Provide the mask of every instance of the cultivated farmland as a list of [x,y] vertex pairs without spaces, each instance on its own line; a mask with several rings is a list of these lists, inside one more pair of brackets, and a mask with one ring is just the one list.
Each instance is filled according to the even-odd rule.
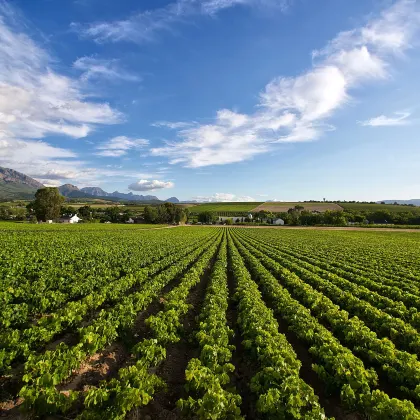
[[195,205],[189,209],[192,212],[202,212],[206,211],[215,212],[249,212],[259,205],[263,204],[263,202],[222,202],[218,203],[203,203]]
[[291,208],[298,206],[302,206],[306,210],[311,211],[315,211],[324,212],[328,210],[335,211],[344,209],[339,205],[334,203],[312,202],[265,202],[258,206],[251,211],[256,212],[263,210],[273,212],[287,212]]
[[35,415],[50,419],[242,419],[420,419],[420,363],[417,358],[420,348],[420,233],[185,227],[152,230],[116,225],[58,227],[5,224],[0,226],[0,318],[1,322],[0,345],[1,405],[4,415],[23,419]]

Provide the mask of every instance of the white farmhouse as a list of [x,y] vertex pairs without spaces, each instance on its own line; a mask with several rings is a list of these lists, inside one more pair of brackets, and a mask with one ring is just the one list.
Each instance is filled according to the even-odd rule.
[[75,215],[65,216],[61,217],[59,220],[60,223],[68,223],[72,224],[77,223],[82,219],[77,216],[77,214],[73,214]]
[[277,218],[278,219],[274,219],[273,222],[274,225],[284,225],[285,223],[283,219]]

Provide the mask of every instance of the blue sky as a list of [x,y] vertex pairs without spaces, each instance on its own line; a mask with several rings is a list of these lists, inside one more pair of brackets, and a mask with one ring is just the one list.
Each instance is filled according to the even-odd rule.
[[106,190],[152,194],[164,199],[172,195],[184,200],[243,201],[330,199],[367,200],[420,198],[419,164],[420,160],[419,119],[420,58],[419,53],[420,6],[413,0],[179,0],[175,1],[95,0],[0,0],[0,165],[21,171],[49,185],[71,183],[81,186],[99,186]]

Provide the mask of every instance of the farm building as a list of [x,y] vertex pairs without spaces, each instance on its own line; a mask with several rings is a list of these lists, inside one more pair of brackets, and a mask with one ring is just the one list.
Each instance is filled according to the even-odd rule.
[[75,215],[65,216],[61,217],[59,220],[60,223],[68,223],[72,224],[77,223],[82,219],[77,216],[77,214],[73,214]]
[[285,223],[283,219],[277,218],[278,219],[274,219],[273,222],[274,225],[284,225]]

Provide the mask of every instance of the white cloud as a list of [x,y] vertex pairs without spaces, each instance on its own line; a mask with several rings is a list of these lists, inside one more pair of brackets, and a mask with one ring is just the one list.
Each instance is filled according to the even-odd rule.
[[79,70],[83,71],[81,78],[82,80],[87,81],[94,79],[98,79],[102,78],[108,80],[120,80],[133,82],[142,81],[140,77],[120,68],[118,60],[114,59],[111,60],[101,59],[91,56],[86,56],[78,59],[73,63],[73,67]]
[[117,136],[97,146],[96,149],[100,151],[95,154],[104,157],[120,157],[125,155],[131,150],[138,150],[148,145],[149,141],[145,139],[136,139],[124,136]]
[[359,122],[360,125],[365,126],[377,127],[384,126],[401,126],[410,124],[410,120],[407,119],[412,115],[408,112],[396,112],[394,117],[389,117],[382,115],[375,117],[365,121]]
[[40,182],[46,187],[58,187],[62,185],[62,182],[60,180],[56,180],[42,179],[38,181]]
[[[171,164],[182,164],[188,167],[198,167],[239,162],[273,149],[276,143],[311,141],[319,139],[324,133],[335,129],[327,121],[336,111],[346,105],[351,98],[350,91],[364,84],[387,78],[392,60],[396,56],[411,48],[420,27],[420,8],[415,0],[400,0],[377,17],[368,21],[364,27],[340,33],[323,49],[313,52],[313,67],[297,77],[279,77],[271,81],[260,95],[260,100],[254,113],[244,114],[224,109],[218,111],[212,123],[206,124],[192,123],[189,127],[184,121],[179,128],[172,122],[173,129],[177,129],[177,139],[162,146],[153,148],[150,153],[157,156],[167,156]],[[406,120],[400,118],[399,123]]]
[[201,202],[252,202],[256,201],[253,197],[247,196],[238,196],[234,194],[228,193],[216,193],[210,196],[196,196],[191,199]]
[[130,190],[137,191],[153,191],[159,189],[165,189],[172,188],[174,187],[174,183],[170,181],[148,180],[144,179],[140,179],[138,182],[130,184],[128,187]]
[[42,174],[47,170],[60,170],[64,167],[79,173],[83,168],[84,163],[72,160],[78,156],[70,150],[50,145],[43,138],[56,134],[76,138],[86,137],[99,124],[113,124],[122,121],[122,114],[112,108],[108,103],[89,101],[79,80],[70,78],[60,74],[54,69],[56,62],[49,54],[24,32],[28,27],[19,14],[7,3],[1,2],[0,9],[0,165],[10,167],[29,174]]
[[63,169],[52,169],[45,172],[37,174],[32,174],[33,177],[39,178],[43,178],[50,181],[54,180],[71,179],[76,178],[78,174],[77,172],[67,170]]
[[193,122],[179,122],[161,121],[157,121],[151,124],[154,127],[162,128],[177,129],[181,129],[193,126],[197,123]]
[[255,6],[267,6],[276,7],[282,10],[287,7],[288,0],[177,0],[164,7],[144,11],[133,15],[126,19],[121,20],[97,22],[86,25],[72,23],[71,27],[83,37],[90,38],[99,43],[126,41],[138,43],[143,43],[155,40],[157,32],[170,31],[173,24],[195,16],[205,15],[209,16],[213,16],[225,9],[240,5]]

